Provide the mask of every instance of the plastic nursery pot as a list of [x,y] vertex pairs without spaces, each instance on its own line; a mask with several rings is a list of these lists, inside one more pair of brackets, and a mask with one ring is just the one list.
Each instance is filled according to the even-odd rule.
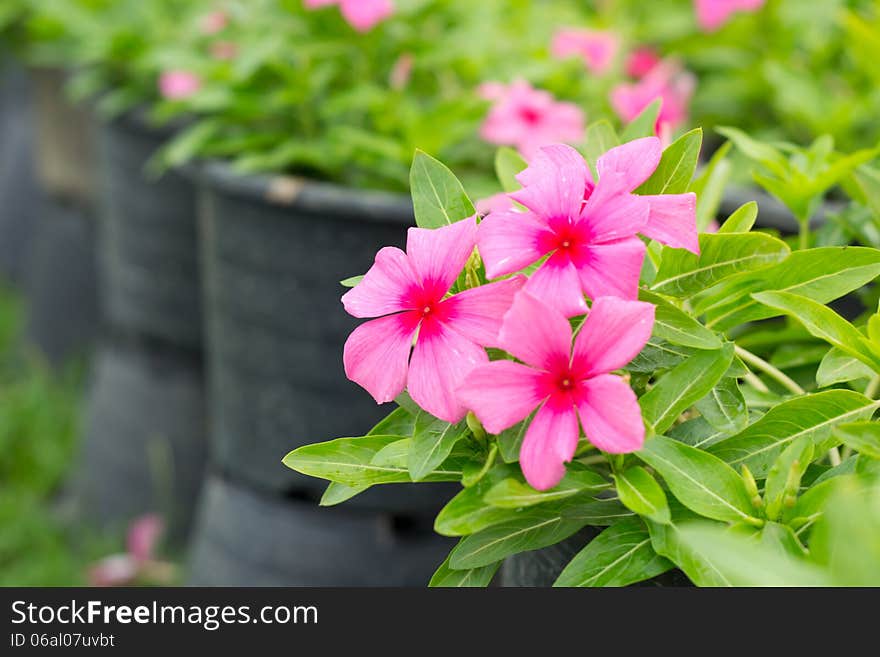
[[205,419],[202,378],[199,370],[176,355],[142,348],[138,343],[103,344],[94,362],[85,423],[85,436],[79,466],[74,477],[75,499],[84,518],[96,526],[121,530],[136,516],[149,512],[161,513],[168,523],[172,541],[181,543],[191,527],[205,462]]
[[190,554],[188,584],[203,586],[425,586],[452,546],[449,540],[433,534],[429,522],[426,526],[398,525],[391,516],[367,513],[342,507],[319,509],[309,502],[262,494],[222,478],[209,477],[203,495],[202,508]]
[[0,134],[0,273],[7,282],[18,283],[24,276],[27,256],[33,236],[37,212],[34,200],[38,193],[38,186],[33,171],[30,88],[29,81],[23,69],[5,52],[0,52]]
[[[207,334],[212,458],[220,470],[235,480],[278,493],[303,491],[320,494],[327,482],[298,474],[281,465],[281,458],[298,446],[338,437],[363,435],[392,408],[388,404],[380,408],[365,391],[345,378],[342,359],[344,341],[360,321],[346,314],[339,299],[345,290],[338,281],[368,271],[379,247],[405,244],[406,228],[415,224],[409,198],[298,179],[239,175],[223,164],[212,163],[202,169],[201,215]],[[389,510],[437,509],[451,494],[447,486],[420,484],[401,486],[379,486],[345,503]]]
[[201,301],[198,257],[195,183],[181,172],[168,171],[159,179],[150,179],[144,169],[148,160],[167,141],[171,132],[151,127],[139,113],[131,113],[117,120],[101,123],[98,128],[99,205],[101,224],[101,299],[104,316],[111,329],[154,338],[172,345],[190,349],[201,349]]
[[63,69],[38,67],[30,70],[33,90],[35,110],[36,156],[37,172],[41,185],[50,196],[86,207],[93,202],[95,178],[93,146],[93,125],[91,116],[85,108],[73,104],[68,98],[64,88],[69,75]]

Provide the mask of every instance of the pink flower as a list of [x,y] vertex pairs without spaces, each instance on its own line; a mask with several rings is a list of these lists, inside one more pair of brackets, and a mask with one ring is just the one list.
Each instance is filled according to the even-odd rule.
[[226,12],[222,10],[215,10],[203,16],[200,22],[200,28],[202,33],[206,35],[213,35],[219,33],[227,27],[228,23],[228,16]]
[[147,579],[154,582],[168,584],[173,576],[173,565],[155,559],[155,550],[164,531],[164,522],[157,514],[146,514],[131,523],[127,536],[127,552],[106,557],[89,569],[88,576],[92,586],[122,586],[131,584],[139,579]]
[[344,348],[344,363],[346,375],[367,390],[378,403],[390,401],[406,388],[414,401],[434,416],[450,422],[458,422],[467,413],[454,394],[456,389],[472,367],[489,362],[483,347],[494,345],[503,315],[523,281],[521,276],[446,296],[474,249],[476,238],[476,219],[472,217],[435,230],[412,228],[408,229],[406,253],[395,247],[385,247],[378,252],[373,265],[360,283],[341,298],[346,311],[357,318],[379,318],[362,324],[349,337]]
[[197,92],[201,87],[201,81],[199,77],[193,73],[183,70],[171,70],[161,73],[159,80],[159,90],[163,98],[170,100],[179,100],[188,98]]
[[500,346],[525,364],[501,359],[476,367],[466,378],[459,390],[460,397],[490,433],[496,434],[526,418],[534,409],[539,408],[527,430],[520,452],[520,465],[529,484],[540,491],[553,488],[565,474],[564,463],[573,459],[580,435],[578,417],[588,440],[601,450],[611,453],[627,453],[640,449],[644,440],[644,426],[636,395],[622,378],[608,373],[624,366],[639,353],[651,335],[654,318],[654,305],[606,297],[596,299],[572,347],[572,328],[564,316],[524,290],[518,294],[504,318],[498,341]]
[[702,30],[708,32],[717,30],[728,21],[733,14],[739,11],[746,12],[755,12],[763,6],[765,0],[694,0],[697,20]]
[[688,119],[688,109],[695,85],[694,75],[682,70],[675,62],[664,61],[654,66],[642,79],[635,83],[618,85],[611,91],[611,103],[618,116],[625,122],[631,121],[656,99],[661,99],[662,103],[655,128],[659,135],[664,129],[671,131]]
[[478,214],[485,216],[493,212],[499,212],[505,210],[511,209],[515,206],[508,195],[504,193],[498,193],[486,198],[482,199],[476,201],[475,208]]
[[210,45],[211,56],[218,60],[230,60],[235,58],[238,52],[237,46],[234,42],[228,41],[217,41]]
[[561,59],[573,56],[580,56],[589,70],[598,75],[606,73],[612,65],[620,45],[620,41],[617,35],[609,31],[598,31],[582,29],[561,29],[554,35],[551,47],[553,56]]
[[508,87],[492,82],[480,86],[480,93],[486,99],[495,101],[482,125],[480,133],[482,138],[491,143],[516,147],[528,159],[542,146],[556,142],[578,142],[584,138],[584,117],[582,111],[574,104],[556,101],[547,91],[535,89],[525,80],[517,80]]
[[649,73],[661,60],[655,50],[650,47],[644,46],[638,48],[631,52],[627,58],[625,66],[627,75],[633,78],[640,79]]
[[414,56],[410,53],[403,53],[398,57],[393,66],[389,78],[389,84],[391,88],[398,91],[403,89],[408,83],[411,76],[414,64]]
[[509,197],[526,207],[526,212],[512,209],[493,212],[481,222],[478,232],[478,247],[489,279],[510,274],[549,256],[525,284],[525,289],[569,317],[586,313],[585,294],[593,300],[606,295],[635,300],[646,246],[635,234],[639,233],[670,245],[698,252],[694,194],[636,195],[631,192],[651,176],[660,161],[662,147],[658,138],[650,137],[633,141],[612,149],[599,157],[597,165],[599,179],[595,183],[583,157],[573,148],[563,145],[545,146],[517,179],[524,187]]
[[394,14],[394,6],[392,0],[303,0],[307,9],[314,9],[331,5],[339,5],[341,13],[347,22],[359,32],[366,32],[382,21]]

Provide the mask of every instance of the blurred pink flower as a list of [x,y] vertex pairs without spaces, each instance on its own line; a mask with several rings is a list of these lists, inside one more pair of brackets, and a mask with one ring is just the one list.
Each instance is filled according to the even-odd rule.
[[155,550],[165,530],[163,519],[155,514],[147,514],[133,521],[129,528],[126,544],[127,552],[106,557],[90,568],[87,575],[92,586],[126,586],[142,578],[157,583],[169,583],[173,576],[173,565],[155,559]]
[[210,47],[211,55],[218,60],[230,60],[235,58],[238,52],[238,47],[234,42],[228,41],[215,41]]
[[203,16],[200,22],[200,28],[203,34],[212,35],[219,33],[227,27],[229,21],[227,13],[222,10],[215,10]]
[[196,93],[201,87],[201,81],[199,77],[191,72],[183,70],[171,70],[163,72],[160,76],[158,86],[162,97],[169,100],[179,100],[187,98]]
[[394,6],[392,0],[304,0],[305,7],[309,9],[315,9],[331,5],[339,5],[341,13],[347,22],[359,32],[366,32],[382,21],[394,14]]
[[479,225],[477,237],[478,248],[489,279],[511,274],[547,257],[524,285],[524,289],[568,317],[585,314],[588,309],[583,295],[595,300],[606,295],[635,300],[646,248],[638,233],[676,247],[698,252],[694,194],[638,195],[631,193],[652,175],[659,163],[662,151],[656,136],[632,141],[611,149],[597,159],[598,180],[594,181],[587,163],[575,149],[565,145],[555,145],[542,148],[526,169],[516,177],[524,188],[511,194],[511,198],[525,207],[525,211],[511,209],[492,212]]
[[437,229],[408,228],[406,252],[394,247],[385,247],[376,254],[375,262],[360,283],[341,298],[348,314],[360,318],[376,318],[357,327],[345,343],[343,360],[347,377],[365,388],[378,403],[391,401],[406,388],[414,402],[434,416],[449,422],[460,421],[467,412],[457,399],[455,391],[465,376],[475,366],[489,361],[483,346],[494,345],[503,316],[523,282],[523,277],[515,277],[446,296],[474,250],[477,230],[475,218],[471,217]]
[[684,71],[678,63],[669,60],[665,60],[654,66],[641,80],[634,83],[624,83],[616,86],[611,93],[611,104],[618,115],[623,121],[628,122],[636,118],[646,107],[659,98],[662,102],[655,129],[658,134],[673,131],[687,120],[690,101],[696,84],[696,79],[691,73]]
[[481,96],[494,102],[481,127],[480,136],[490,143],[516,147],[527,160],[542,146],[557,142],[578,142],[584,138],[584,115],[580,108],[571,103],[556,101],[548,91],[534,89],[526,80],[516,80],[508,87],[496,82],[485,83],[478,88]]
[[575,56],[581,57],[589,70],[598,75],[606,73],[612,65],[620,45],[620,39],[614,32],[606,31],[566,28],[557,31],[553,38],[551,49],[553,56],[560,58]]
[[527,430],[519,454],[520,465],[527,481],[537,490],[546,490],[558,484],[565,472],[564,464],[574,457],[580,433],[579,421],[589,442],[607,453],[630,453],[643,447],[645,429],[636,395],[624,379],[609,372],[623,367],[642,350],[652,332],[655,308],[649,303],[606,297],[596,299],[572,347],[572,327],[563,315],[526,291],[517,294],[509,311],[505,314],[498,338],[499,346],[522,362],[498,360],[478,366],[469,373],[459,391],[461,401],[473,411],[488,432],[497,434],[529,416],[534,409],[538,409]]
[[408,83],[411,76],[414,64],[414,56],[410,53],[403,53],[398,57],[393,66],[389,78],[389,84],[391,88],[398,91],[403,89]]
[[694,0],[698,24],[703,31],[710,32],[717,30],[728,21],[733,14],[739,11],[746,12],[755,12],[764,5],[765,0]]
[[639,79],[647,75],[661,61],[659,56],[653,48],[646,46],[638,47],[628,55],[625,66],[626,72],[629,77]]

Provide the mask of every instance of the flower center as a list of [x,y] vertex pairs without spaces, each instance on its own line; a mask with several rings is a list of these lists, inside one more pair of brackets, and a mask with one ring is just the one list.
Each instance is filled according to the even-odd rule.
[[520,110],[520,115],[523,121],[529,124],[534,124],[538,123],[542,115],[537,111],[531,108],[526,107]]
[[421,310],[423,317],[430,315],[433,309],[430,305],[427,305]]

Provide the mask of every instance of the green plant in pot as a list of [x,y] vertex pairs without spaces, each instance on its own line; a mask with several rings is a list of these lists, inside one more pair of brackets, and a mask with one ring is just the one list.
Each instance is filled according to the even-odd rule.
[[[406,251],[386,248],[342,300],[347,312],[368,320],[350,335],[343,356],[347,374],[380,402],[395,400],[398,406],[367,434],[299,447],[283,460],[292,469],[330,481],[323,503],[338,504],[376,485],[418,481],[457,481],[463,488],[436,516],[435,530],[461,539],[431,579],[434,586],[486,586],[506,559],[526,559],[517,572],[542,569],[543,583],[564,586],[627,585],[650,580],[677,569],[698,586],[872,583],[878,575],[868,555],[844,573],[832,548],[852,534],[851,519],[864,511],[876,526],[876,400],[880,353],[872,314],[863,325],[850,323],[825,305],[871,282],[880,274],[880,251],[869,247],[838,246],[794,249],[773,235],[752,230],[758,207],[750,202],[729,216],[715,233],[696,234],[700,202],[689,189],[705,189],[705,181],[693,180],[702,135],[693,130],[661,151],[657,138],[645,137],[622,143],[610,131],[611,149],[585,160],[568,146],[545,147],[523,171],[509,156],[498,159],[510,203],[480,219],[456,177],[440,163],[417,153],[411,176],[417,227],[409,230]],[[575,556],[548,569],[528,554],[569,541],[581,544],[555,553]],[[796,343],[821,353],[820,362],[796,362]],[[757,560],[748,568],[735,545]]]

